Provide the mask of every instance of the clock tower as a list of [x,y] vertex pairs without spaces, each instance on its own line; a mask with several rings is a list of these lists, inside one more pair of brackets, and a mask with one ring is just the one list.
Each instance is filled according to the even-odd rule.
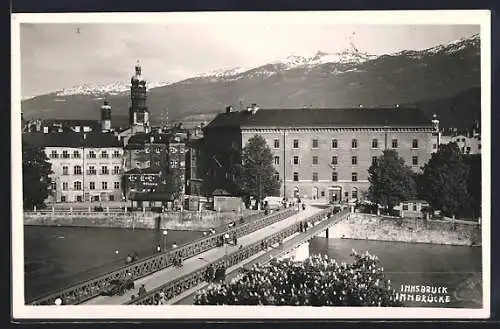
[[142,76],[142,70],[141,66],[138,60],[135,69],[135,73],[131,79],[131,105],[129,109],[129,124],[132,129],[133,134],[140,132],[148,133],[150,131],[149,116],[149,111],[146,105],[147,93],[146,82]]

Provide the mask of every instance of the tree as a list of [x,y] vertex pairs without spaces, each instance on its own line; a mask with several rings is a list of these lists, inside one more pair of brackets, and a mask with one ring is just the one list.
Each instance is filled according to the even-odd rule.
[[405,166],[403,159],[399,157],[396,151],[392,150],[385,150],[382,156],[375,161],[368,170],[370,186],[368,192],[368,197],[371,201],[383,205],[387,210],[392,210],[394,206],[405,200],[408,200],[415,197],[416,193],[416,185],[413,172],[410,167]]
[[234,172],[238,172],[236,179],[239,185],[247,194],[256,198],[258,203],[267,196],[271,196],[279,195],[280,182],[276,180],[276,172],[273,165],[273,155],[264,138],[258,135],[249,139],[242,152],[242,165]]
[[468,201],[467,181],[469,169],[464,162],[461,154],[456,143],[450,143],[445,145],[440,145],[438,151],[434,153],[428,163],[424,166],[422,175],[419,177],[418,182],[419,195],[431,205],[435,209],[440,209],[445,216],[453,216],[457,215],[459,211]]
[[180,198],[182,193],[183,187],[183,182],[181,179],[180,175],[172,170],[169,170],[166,175],[164,184],[160,184],[155,190],[158,192],[166,193],[171,201],[176,200]]
[[377,257],[366,253],[361,255],[353,252],[353,262],[349,264],[343,262],[339,263],[325,256],[313,256],[303,262],[294,262],[288,259],[282,260],[273,260],[270,264],[256,265],[250,269],[244,271],[229,283],[213,284],[206,290],[199,292],[194,298],[194,305],[283,305],[306,306],[403,306],[394,297],[394,291],[385,275]]
[[469,170],[467,178],[467,189],[469,197],[469,204],[465,206],[461,212],[468,216],[471,215],[476,218],[481,216],[482,188],[481,161],[481,154],[475,154],[473,155],[464,155],[463,157],[464,163],[468,166]]
[[45,205],[44,201],[48,197],[51,184],[51,179],[48,175],[52,174],[51,164],[42,148],[29,144],[23,141],[22,143],[23,161],[23,205],[24,209],[31,209],[35,206],[42,209]]

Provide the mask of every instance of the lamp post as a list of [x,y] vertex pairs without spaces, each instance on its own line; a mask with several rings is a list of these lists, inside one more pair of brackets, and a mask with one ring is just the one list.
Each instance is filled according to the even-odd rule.
[[168,231],[167,230],[163,230],[162,234],[163,232],[164,251],[165,250],[167,250],[167,245],[166,243]]
[[228,247],[229,237],[230,237],[228,233],[227,232],[224,236],[225,242],[224,240],[225,248],[225,262],[226,266],[228,265],[227,262],[228,251]]

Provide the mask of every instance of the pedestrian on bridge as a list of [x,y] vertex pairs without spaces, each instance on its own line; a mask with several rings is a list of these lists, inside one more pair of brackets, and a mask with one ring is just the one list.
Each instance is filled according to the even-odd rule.
[[147,292],[145,288],[145,286],[143,283],[139,289],[138,294],[140,296],[141,296],[145,295]]

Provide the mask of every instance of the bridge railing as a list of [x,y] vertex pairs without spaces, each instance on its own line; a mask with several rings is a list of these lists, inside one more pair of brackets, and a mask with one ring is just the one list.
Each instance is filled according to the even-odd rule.
[[298,232],[300,227],[300,223],[309,222],[314,222],[325,219],[329,215],[338,218],[342,217],[346,211],[335,214],[333,212],[334,207],[330,207],[307,218],[297,222],[280,231],[273,234],[243,248],[228,254],[211,263],[195,271],[174,280],[170,281],[159,287],[150,291],[145,295],[129,301],[125,304],[129,305],[133,304],[138,305],[154,305],[160,293],[164,293],[166,301],[179,295],[185,291],[197,286],[205,281],[205,275],[207,270],[210,265],[216,267],[220,265],[225,265],[226,269],[239,263],[263,250],[263,245],[271,245],[282,242],[286,238]]
[[199,239],[176,248],[151,256],[102,275],[93,278],[73,286],[54,292],[43,297],[30,302],[31,305],[54,305],[56,299],[60,298],[65,305],[73,305],[81,303],[98,296],[111,280],[130,278],[136,280],[172,265],[175,258],[179,258],[183,259],[190,258],[213,248],[217,246],[222,237],[227,233],[240,237],[282,220],[296,213],[295,208],[286,208],[255,220],[207,237],[203,237]]

